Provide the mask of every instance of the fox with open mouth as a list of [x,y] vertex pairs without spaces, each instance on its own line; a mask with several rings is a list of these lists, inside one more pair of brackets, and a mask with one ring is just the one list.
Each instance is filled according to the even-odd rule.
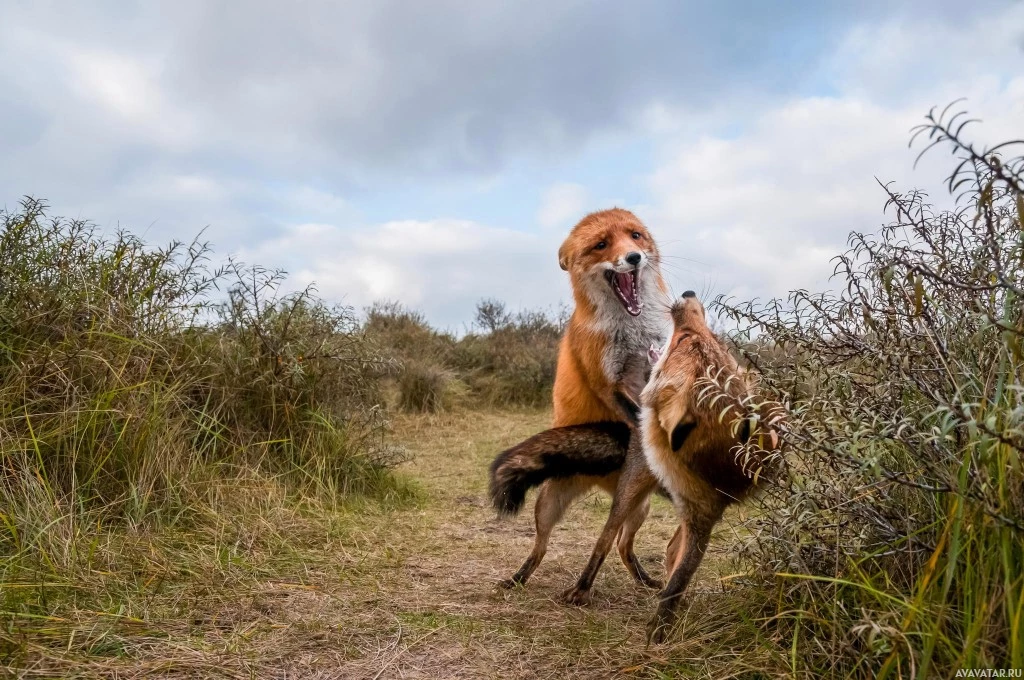
[[707,325],[704,307],[691,290],[672,306],[673,333],[662,349],[650,348],[651,376],[641,395],[640,425],[632,430],[622,423],[594,423],[552,428],[533,436],[499,454],[491,468],[491,500],[500,513],[513,514],[519,509],[529,488],[587,470],[592,474],[615,471],[616,486],[610,513],[588,563],[573,587],[562,595],[571,604],[588,604],[593,583],[616,538],[624,561],[623,538],[639,509],[647,506],[649,495],[660,487],[667,490],[680,516],[680,525],[666,548],[665,565],[669,578],[647,632],[649,642],[665,642],[676,619],[680,600],[706,552],[712,531],[727,507],[756,492],[757,482],[777,464],[786,412],[781,404],[758,397],[757,376],[740,367],[724,343]]
[[[571,231],[558,251],[559,266],[569,273],[575,306],[560,345],[554,387],[554,427],[600,422],[625,429],[626,435],[638,423],[639,397],[650,372],[648,348],[662,345],[671,332],[670,297],[660,269],[660,253],[649,231],[631,211],[615,208],[586,215]],[[546,475],[535,505],[536,536],[533,551],[513,577],[501,583],[506,587],[524,584],[543,559],[551,531],[574,499],[596,485],[613,494],[621,471],[599,466],[562,475]],[[633,551],[633,537],[649,512],[646,501],[624,523],[618,544],[622,559],[636,580],[652,588],[661,585],[645,573]],[[504,476],[540,464],[521,451],[527,457],[510,455],[495,461],[492,483],[503,489]],[[495,501],[504,512],[517,512],[519,502]]]

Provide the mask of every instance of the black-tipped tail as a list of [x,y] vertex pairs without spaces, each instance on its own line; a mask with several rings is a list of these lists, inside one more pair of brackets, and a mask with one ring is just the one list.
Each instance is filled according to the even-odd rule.
[[602,422],[590,424],[567,426],[546,430],[500,453],[491,464],[489,490],[493,506],[501,515],[515,515],[522,509],[527,492],[532,488],[551,478],[563,478],[578,475],[604,476],[621,468],[624,464],[630,437],[630,429],[626,424],[618,422]]

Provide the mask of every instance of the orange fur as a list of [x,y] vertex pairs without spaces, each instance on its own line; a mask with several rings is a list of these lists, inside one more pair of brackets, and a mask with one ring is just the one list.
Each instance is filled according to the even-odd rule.
[[[602,265],[618,262],[630,252],[643,249],[651,264],[641,275],[652,279],[643,283],[667,298],[667,288],[660,271],[660,254],[654,241],[647,229],[631,211],[616,208],[587,215],[572,230],[559,249],[559,265],[570,274],[575,307],[560,345],[554,389],[554,427],[607,420],[621,421],[625,418],[614,402],[614,391],[619,387],[636,402],[643,384],[632,380],[626,385],[616,384],[614,376],[609,376],[605,368],[606,355],[613,340],[609,335],[614,326],[617,301],[602,295],[606,282],[595,279],[594,270]],[[664,309],[645,309],[644,314],[665,314]],[[602,241],[608,245],[599,251],[594,246]],[[633,233],[641,234],[641,239],[633,239]]]
[[[660,254],[648,230],[632,212],[616,208],[586,215],[572,230],[559,249],[559,266],[570,274],[575,307],[560,345],[553,397],[555,427],[609,421],[636,423],[640,393],[649,372],[648,348],[654,343],[659,345],[670,330],[667,289],[660,271]],[[619,469],[604,476],[572,476],[544,481],[535,504],[536,538],[531,554],[515,574],[501,584],[507,587],[524,584],[543,558],[551,531],[574,499],[594,486],[614,494],[620,475]],[[626,520],[619,541],[621,557],[635,578],[646,585],[657,585],[640,567],[632,548],[633,535],[647,516],[646,502]]]
[[[670,493],[680,515],[680,526],[666,548],[665,565],[670,576],[648,630],[648,640],[663,642],[676,617],[678,604],[706,551],[712,530],[730,504],[744,500],[755,488],[753,470],[737,457],[737,446],[752,441],[778,445],[779,439],[771,424],[777,421],[781,410],[771,405],[751,403],[755,387],[754,375],[744,372],[706,323],[704,307],[691,291],[672,307],[674,330],[643,392],[640,430],[644,455],[649,469]],[[702,379],[712,377],[722,391],[711,400],[701,398]],[[752,452],[754,468],[766,461],[768,452],[757,445]],[[757,408],[757,419],[747,412],[750,406]],[[771,420],[763,420],[760,415],[769,415]]]

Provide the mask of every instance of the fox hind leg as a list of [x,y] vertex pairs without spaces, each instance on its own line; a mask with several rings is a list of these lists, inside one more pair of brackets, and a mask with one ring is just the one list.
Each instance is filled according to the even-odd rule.
[[590,602],[590,592],[598,572],[614,541],[618,535],[621,556],[634,577],[640,580],[640,574],[649,581],[654,581],[643,570],[632,549],[634,534],[646,517],[649,496],[656,483],[645,464],[633,465],[627,463],[614,492],[612,507],[603,529],[594,547],[590,560],[574,586],[562,594],[563,601],[576,605],[584,605]]
[[551,532],[564,515],[567,509],[575,499],[588,490],[593,484],[593,479],[581,476],[559,479],[549,479],[542,484],[535,506],[535,523],[536,533],[534,546],[529,556],[516,573],[510,578],[499,582],[499,587],[512,588],[525,584],[544,558]]
[[667,579],[673,572],[681,557],[681,548],[686,544],[686,539],[684,535],[685,529],[685,525],[681,522],[666,547],[665,562],[665,573]]
[[664,586],[660,581],[650,576],[644,569],[634,551],[634,539],[637,532],[647,518],[650,507],[648,496],[639,506],[629,513],[621,528],[617,541],[617,548],[622,561],[636,581],[648,588],[660,589]]
[[683,594],[704,557],[710,538],[713,527],[721,517],[724,505],[710,508],[710,512],[696,513],[691,510],[684,513],[678,534],[679,543],[675,565],[665,588],[659,595],[659,602],[655,615],[648,624],[647,633],[648,644],[660,644],[667,639],[676,620],[678,606]]

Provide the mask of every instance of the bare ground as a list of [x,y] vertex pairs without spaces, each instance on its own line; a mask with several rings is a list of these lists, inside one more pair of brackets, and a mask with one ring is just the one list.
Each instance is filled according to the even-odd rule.
[[[129,579],[122,569],[106,588],[123,587],[130,605],[72,609],[46,620],[16,622],[24,645],[15,673],[21,676],[383,678],[705,677],[721,666],[707,657],[723,650],[709,607],[725,586],[731,522],[724,522],[692,587],[678,640],[667,648],[645,648],[644,627],[655,606],[655,594],[632,582],[613,551],[599,576],[590,608],[567,607],[557,600],[585,564],[610,504],[598,491],[578,502],[554,533],[547,557],[527,587],[509,592],[495,589],[495,582],[512,574],[532,547],[532,495],[521,517],[499,520],[486,501],[487,466],[498,451],[548,426],[550,415],[544,412],[494,412],[398,418],[395,436],[415,457],[400,470],[420,486],[420,502],[395,509],[368,502],[333,508],[297,505],[284,497],[259,499],[258,521],[248,521],[244,503],[214,536],[139,536],[125,542],[124,556],[136,563]],[[675,527],[673,509],[659,498],[638,537],[637,554],[652,573],[661,577],[663,549]],[[201,560],[187,566],[175,563],[176,543],[209,544]],[[268,493],[257,484],[253,494]]]

